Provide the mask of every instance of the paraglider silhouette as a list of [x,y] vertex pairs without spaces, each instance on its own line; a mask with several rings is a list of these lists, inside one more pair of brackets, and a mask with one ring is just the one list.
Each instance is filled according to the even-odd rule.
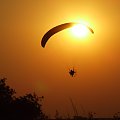
[[73,77],[75,76],[76,71],[73,69],[75,68],[69,70],[69,74]]
[[[75,26],[73,25],[81,24],[79,23],[69,22],[71,23],[65,23],[54,27],[45,33],[41,41],[41,46],[44,48],[47,42],[50,37],[58,32],[62,31],[62,30]],[[95,33],[94,32],[89,26],[85,25],[91,32],[91,33]]]
[[[55,34],[63,30],[74,26],[78,24],[79,24],[81,23],[70,22],[68,23],[61,24],[52,28],[46,32],[42,38],[41,42],[41,46],[44,48],[45,47],[47,42],[48,42],[49,38],[53,36]],[[73,77],[75,76],[76,72],[74,69],[75,68],[69,70],[69,72],[70,76]],[[93,34],[94,34],[94,32],[92,28],[91,28],[87,25],[83,24],[85,27],[86,25],[86,29],[87,27],[89,31]]]

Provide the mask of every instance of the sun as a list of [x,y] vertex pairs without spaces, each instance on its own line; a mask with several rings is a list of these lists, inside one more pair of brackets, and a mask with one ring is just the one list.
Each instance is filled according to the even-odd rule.
[[87,36],[89,32],[88,27],[87,29],[86,25],[82,24],[77,24],[75,25],[71,28],[71,30],[72,34],[77,37],[83,38],[87,37]]

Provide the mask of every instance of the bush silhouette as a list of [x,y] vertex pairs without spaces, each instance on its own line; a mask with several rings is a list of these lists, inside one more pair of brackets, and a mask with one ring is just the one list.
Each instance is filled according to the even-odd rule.
[[31,93],[24,95],[26,96],[15,97],[16,92],[15,91],[15,90],[6,85],[6,78],[2,78],[4,79],[0,79],[0,119],[3,120],[40,120],[47,119],[47,118],[44,113],[43,114],[41,107],[43,106],[40,103],[43,98],[43,95],[42,97],[38,97],[35,93],[31,94]]

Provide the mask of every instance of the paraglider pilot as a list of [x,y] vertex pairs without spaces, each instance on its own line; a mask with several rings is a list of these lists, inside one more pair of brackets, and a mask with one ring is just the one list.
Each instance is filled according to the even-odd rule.
[[75,74],[76,73],[74,69],[75,68],[69,70],[69,73],[73,78]]

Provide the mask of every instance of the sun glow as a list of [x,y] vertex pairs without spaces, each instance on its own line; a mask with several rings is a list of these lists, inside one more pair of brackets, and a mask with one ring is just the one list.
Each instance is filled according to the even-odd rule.
[[71,29],[71,31],[74,36],[82,38],[87,37],[89,31],[87,27],[86,26],[86,25],[81,24],[78,24],[74,25]]

